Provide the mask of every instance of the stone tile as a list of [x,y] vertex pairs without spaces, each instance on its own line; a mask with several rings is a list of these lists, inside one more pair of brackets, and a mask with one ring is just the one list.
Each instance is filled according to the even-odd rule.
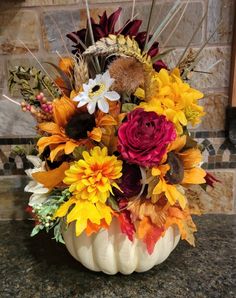
[[2,59],[0,59],[0,95],[2,91],[3,91],[5,79],[6,71],[5,65],[5,61],[2,57]]
[[199,198],[199,200],[206,213],[230,213],[234,212],[234,200],[235,196],[236,178],[236,170],[225,170],[220,170],[208,171],[211,173],[218,179],[222,182],[220,183],[216,183],[214,189],[208,186],[206,192],[199,186],[192,186],[189,194]]
[[228,104],[228,98],[227,94],[216,94],[210,93],[209,96],[200,101],[202,102],[201,103],[204,107],[204,109],[206,113],[197,129],[200,130],[213,131],[220,130],[224,130],[225,128],[225,118],[226,108]]
[[[184,8],[184,4],[163,32],[158,39],[161,47],[165,42],[165,46],[185,46],[190,39],[192,35],[199,23],[204,13],[203,8],[203,4],[200,0],[195,2],[190,2],[187,7],[185,12],[178,26],[170,39],[169,38],[172,31],[180,18]],[[153,11],[150,28],[156,28],[160,24],[171,8],[174,5],[175,1],[164,1],[158,2]],[[143,20],[141,31],[146,30],[147,26],[148,19],[150,12],[150,4],[144,3],[135,6],[135,14],[138,14],[137,19]],[[203,36],[203,24],[195,36],[192,44],[198,44],[202,42]],[[122,17],[123,22],[130,18],[131,14],[132,6],[124,9],[124,13]],[[170,40],[166,43],[167,39]]]
[[[203,51],[201,55],[201,59],[196,68],[197,70],[208,71],[212,74],[204,74],[194,73],[191,78],[192,85],[198,88],[225,88],[229,87],[230,70],[231,48],[229,47],[206,47]],[[214,66],[213,65],[219,61],[219,63]]]
[[73,43],[65,36],[72,31],[76,31],[80,29],[80,9],[75,10],[66,10],[48,11],[44,11],[41,19],[42,25],[43,42],[45,49],[49,52],[53,52],[57,51],[60,53],[66,53],[71,51],[72,47],[71,47]]
[[[2,3],[0,3],[0,7],[4,7],[9,6],[9,1],[11,5],[15,7],[20,7],[43,6],[65,5],[81,4],[82,1],[80,0],[19,0],[8,0],[6,4],[6,2]],[[89,4],[112,3],[111,2],[117,3],[117,0],[89,0]],[[127,2],[127,0],[119,0],[119,2]],[[136,0],[136,2],[143,1],[141,0]]]
[[222,144],[224,143],[225,139],[223,138],[211,138],[209,139],[210,143],[213,145],[216,155],[218,151]]
[[213,0],[209,0],[208,14],[207,23],[207,33],[209,37],[212,34],[219,23],[222,22],[221,24],[214,35],[210,41],[210,43],[230,43],[232,39],[233,29],[233,22],[235,1],[233,0],[223,0],[219,1]]
[[[109,4],[109,7],[105,7],[93,8],[90,9],[90,16],[97,22],[99,21],[99,17],[97,16],[101,16],[105,10],[108,16],[118,9],[118,7],[116,6],[111,7]],[[81,9],[80,12],[80,25],[79,23],[80,28],[85,28],[87,24],[87,16],[86,9]],[[119,23],[119,19],[117,22],[117,26]],[[121,16],[122,14],[124,12],[121,12]]]
[[1,100],[0,119],[0,135],[1,137],[6,136],[6,137],[13,136],[18,136],[16,137],[25,136],[34,136],[36,135],[35,126],[35,122],[33,118],[30,114],[26,112],[22,112],[20,107],[4,99],[5,100]]
[[[58,51],[61,53],[68,53],[67,50],[70,52],[72,48],[73,43],[66,36],[66,34],[75,31],[79,30],[86,27],[87,21],[87,17],[86,10],[82,9],[78,10],[70,10],[62,11],[64,10],[50,11],[44,12],[42,18],[43,32],[43,36],[44,46],[47,51],[52,52]],[[108,16],[116,10],[117,10],[117,6],[110,7],[92,8],[90,9],[90,13],[91,17],[95,19],[95,21],[99,21],[99,16],[106,10]],[[62,36],[64,41],[63,42],[61,36]],[[119,24],[119,21],[116,23]]]
[[28,193],[24,193],[24,188],[28,181],[27,176],[0,176],[0,220],[18,219],[22,219],[26,218],[25,209],[27,205],[28,201],[29,195]]
[[230,157],[231,153],[230,153],[229,149],[225,149],[227,150],[224,150],[222,157],[222,161],[225,162],[229,162],[230,161]]
[[0,13],[0,54],[15,54],[22,53],[26,52],[26,50],[19,40],[21,40],[25,43],[27,47],[33,51],[39,50],[38,25],[38,17],[36,11],[31,11],[15,10],[10,9],[8,10],[2,10]]
[[[229,87],[230,70],[231,52],[231,47],[227,46],[223,46],[219,47],[205,47],[200,56],[201,60],[199,62],[196,66],[196,70],[203,71],[211,72],[211,74],[207,74],[196,72],[191,74],[189,78],[189,82],[192,86],[201,90],[209,88],[225,88]],[[178,49],[173,51],[163,59],[167,63],[170,68],[175,67],[178,61],[183,50],[182,49]],[[199,49],[195,48],[193,49],[196,51]]]

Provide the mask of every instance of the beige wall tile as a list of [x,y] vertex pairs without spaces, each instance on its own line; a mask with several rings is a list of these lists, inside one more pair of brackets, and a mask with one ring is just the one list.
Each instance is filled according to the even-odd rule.
[[220,22],[222,23],[220,25],[213,37],[210,41],[210,43],[228,43],[232,41],[233,21],[233,15],[235,3],[235,0],[209,0],[208,16],[207,21],[207,36],[209,36],[213,33]]
[[201,103],[204,107],[204,109],[206,113],[204,117],[202,118],[202,122],[197,128],[197,130],[213,131],[224,130],[225,128],[225,122],[226,108],[228,104],[228,95],[225,93],[221,93],[216,92],[215,94],[213,93],[209,93],[210,96],[202,100]]
[[[169,39],[169,36],[177,23],[184,9],[184,6],[181,8],[157,40],[160,44],[161,47],[165,42],[165,46],[185,46],[190,39],[194,31],[198,25],[204,13],[203,3],[200,1],[195,2],[190,2],[187,7],[185,12],[179,24],[171,38]],[[161,23],[175,2],[174,0],[170,1],[158,1],[157,4],[153,10],[153,15],[152,15],[150,28],[156,29]],[[135,10],[135,16],[137,13],[137,19],[143,20],[141,31],[146,31],[149,16],[150,12],[150,4],[143,1],[141,5],[136,5]],[[203,38],[203,24],[193,39],[193,44],[198,44],[202,42]],[[130,7],[125,8],[121,18],[123,22],[130,18],[131,14],[132,6],[128,6]],[[169,40],[166,44],[167,39]]]
[[24,193],[24,188],[28,180],[26,176],[0,176],[0,220],[17,219],[22,219],[26,218],[25,208],[26,208],[28,202],[29,194]]
[[39,45],[38,18],[37,13],[33,10],[31,11],[15,10],[10,9],[5,11],[4,10],[0,12],[0,54],[14,54],[23,53],[27,51],[19,40],[22,40],[30,50],[35,51],[39,50]]
[[[200,56],[200,60],[195,69],[197,70],[210,72],[212,74],[207,74],[196,72],[198,73],[192,73],[190,77],[189,83],[194,87],[198,88],[201,90],[209,88],[210,90],[215,88],[220,89],[229,87],[230,70],[231,52],[231,46],[225,46],[209,47],[205,47]],[[184,49],[176,49],[163,59],[167,63],[170,68],[176,66],[180,56]],[[193,49],[196,51],[199,49],[195,48]]]
[[4,99],[5,100],[1,100],[0,119],[0,137],[4,137],[2,136],[8,137],[13,136],[17,137],[22,136],[35,136],[36,134],[35,127],[35,123],[33,117],[27,112],[22,112],[20,107]]
[[199,186],[192,186],[190,191],[188,191],[189,196],[194,195],[199,198],[199,200],[206,213],[235,213],[234,207],[236,180],[236,170],[225,170],[218,170],[210,171],[215,177],[221,181],[221,183],[215,183],[215,188],[208,186],[206,192]]

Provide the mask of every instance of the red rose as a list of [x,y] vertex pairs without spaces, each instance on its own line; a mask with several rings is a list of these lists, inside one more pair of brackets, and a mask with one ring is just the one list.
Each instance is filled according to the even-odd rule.
[[140,108],[133,111],[128,114],[127,119],[120,127],[118,131],[118,150],[123,158],[129,162],[143,166],[147,166],[149,167],[153,166],[158,165],[165,153],[166,153],[167,145],[171,142],[176,138],[176,133],[175,128],[173,123],[167,120],[165,116],[160,116],[153,112],[147,112]]

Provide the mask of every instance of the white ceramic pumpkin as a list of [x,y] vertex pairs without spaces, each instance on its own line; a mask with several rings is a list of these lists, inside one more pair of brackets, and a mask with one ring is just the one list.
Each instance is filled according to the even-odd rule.
[[145,244],[136,238],[132,243],[127,236],[120,231],[119,224],[116,218],[114,218],[108,230],[102,229],[96,234],[92,234],[89,238],[84,231],[78,238],[75,234],[75,223],[71,223],[67,229],[63,231],[63,235],[66,246],[72,256],[90,270],[103,272],[111,275],[120,272],[123,274],[130,274],[135,271],[138,272],[144,272],[161,263],[166,259],[179,242],[180,237],[178,228],[174,226],[168,228],[164,236],[158,240],[151,255],[148,254]]

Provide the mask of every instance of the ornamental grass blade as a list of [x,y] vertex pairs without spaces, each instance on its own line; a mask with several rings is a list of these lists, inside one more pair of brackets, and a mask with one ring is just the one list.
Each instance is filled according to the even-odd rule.
[[164,42],[162,47],[165,48],[166,44],[168,44],[169,41],[174,33],[178,27],[187,9],[188,5],[190,1],[191,0],[187,0],[187,1],[181,14],[181,15],[178,20],[176,24],[171,32],[168,37],[166,41]]
[[200,22],[193,33],[188,43],[185,48],[184,52],[183,53],[179,59],[176,65],[176,67],[178,67],[184,57],[186,53],[189,48],[190,45],[198,31],[201,26],[207,15],[208,10],[206,10],[206,11],[202,18]]
[[161,60],[167,55],[174,50],[176,49],[174,48],[169,48],[171,49],[166,49],[168,50],[161,52],[163,53],[158,54],[152,58],[152,63],[154,64],[156,61]]
[[152,2],[149,15],[147,27],[146,33],[147,31],[146,36],[145,44],[144,48],[145,48],[149,38],[150,30],[150,26],[152,17],[155,4],[156,0],[152,0]]
[[134,18],[134,12],[135,8],[136,0],[133,0],[132,6],[131,19],[132,21]]
[[144,49],[147,53],[148,52],[153,44],[157,39],[160,34],[165,28],[169,23],[178,11],[182,5],[181,2],[181,0],[177,0],[164,19],[155,31],[152,36],[150,40],[146,45]]
[[[88,28],[91,40],[93,45],[95,44],[95,43],[92,27],[90,13],[89,9],[88,0],[85,0],[86,8],[87,20],[88,24]],[[96,68],[97,73],[100,73],[101,72],[101,68],[99,62],[98,57],[94,57]]]
[[184,72],[182,76],[183,79],[187,77],[188,73],[197,65],[200,59],[197,59],[209,41],[213,36],[218,29],[219,27],[222,23],[222,20],[221,23],[220,21],[215,29],[206,41],[199,50],[196,54],[196,57],[195,55],[194,60],[190,65]]

